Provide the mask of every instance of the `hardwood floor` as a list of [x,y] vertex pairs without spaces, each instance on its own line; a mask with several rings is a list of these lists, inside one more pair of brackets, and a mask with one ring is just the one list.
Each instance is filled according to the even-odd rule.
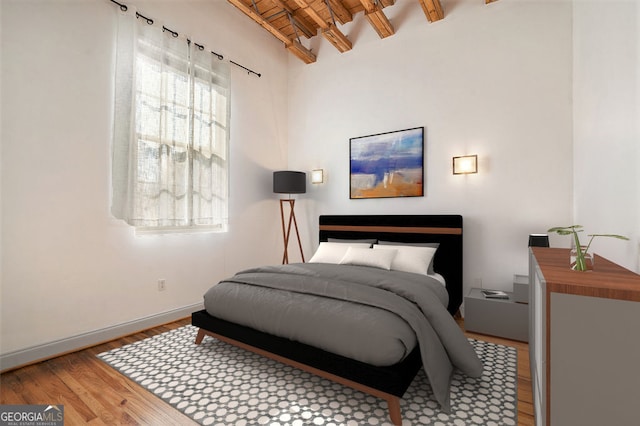
[[[0,404],[64,404],[65,425],[80,425],[84,424],[101,425],[125,424],[129,425],[192,425],[197,424],[154,395],[108,366],[95,356],[99,353],[189,324],[191,319],[185,319],[43,362],[4,373],[0,377]],[[468,337],[518,348],[518,425],[534,425],[528,350],[528,345],[524,343],[472,333],[465,333]],[[463,329],[463,321],[459,319],[459,323]]]

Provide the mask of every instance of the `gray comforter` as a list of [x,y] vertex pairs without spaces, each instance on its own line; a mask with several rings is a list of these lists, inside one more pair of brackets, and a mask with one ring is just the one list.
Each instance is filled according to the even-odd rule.
[[[354,318],[359,316],[359,306],[369,308],[373,307],[397,318],[409,325],[417,338],[425,370],[435,396],[443,409],[448,412],[450,404],[450,383],[454,366],[473,378],[480,376],[483,368],[480,360],[456,323],[446,309],[448,296],[445,288],[437,281],[421,275],[359,266],[309,263],[260,267],[243,271],[211,288],[205,295],[205,309],[213,316],[238,322],[238,312],[243,310],[243,301],[235,297],[242,292],[246,293],[248,286],[259,292],[276,290],[280,295],[291,294],[290,303],[295,303],[295,296],[307,295],[325,300],[351,304]],[[286,312],[298,305],[287,306],[287,297],[281,300],[280,312],[275,316],[277,324],[268,325],[263,330],[288,338]],[[317,334],[327,333],[326,324],[317,323]],[[242,312],[242,315],[252,316],[252,312]]]

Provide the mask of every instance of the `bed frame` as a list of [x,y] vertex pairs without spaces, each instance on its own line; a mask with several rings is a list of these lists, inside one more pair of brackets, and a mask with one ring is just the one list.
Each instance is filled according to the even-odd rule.
[[[203,310],[192,314],[192,324],[199,328],[195,344],[200,344],[207,335],[281,362],[386,400],[391,421],[397,425],[401,424],[400,400],[418,372],[422,364],[418,346],[400,363],[385,367],[378,367],[341,356],[304,344],[279,337],[214,317]],[[422,243],[427,242],[440,244],[434,258],[434,269],[445,278],[449,299],[448,311],[453,315],[457,312],[462,300],[462,215],[341,215],[337,216],[319,216],[319,237],[321,242],[331,238],[348,239],[375,238],[379,240],[410,243]]]

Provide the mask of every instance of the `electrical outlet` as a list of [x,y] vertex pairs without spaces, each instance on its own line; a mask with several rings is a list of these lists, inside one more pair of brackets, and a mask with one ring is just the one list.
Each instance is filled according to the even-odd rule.
[[158,282],[158,291],[164,291],[166,288],[166,284],[165,279],[159,279]]

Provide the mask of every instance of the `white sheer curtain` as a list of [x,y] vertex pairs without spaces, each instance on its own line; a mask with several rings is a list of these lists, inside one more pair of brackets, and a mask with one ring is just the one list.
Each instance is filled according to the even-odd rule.
[[208,51],[180,36],[176,37],[158,24],[150,25],[133,13],[119,13],[119,22],[116,55],[116,82],[112,176],[112,214],[135,227],[157,229],[196,227],[225,230],[228,222],[228,153],[230,100],[229,95],[229,66]]

